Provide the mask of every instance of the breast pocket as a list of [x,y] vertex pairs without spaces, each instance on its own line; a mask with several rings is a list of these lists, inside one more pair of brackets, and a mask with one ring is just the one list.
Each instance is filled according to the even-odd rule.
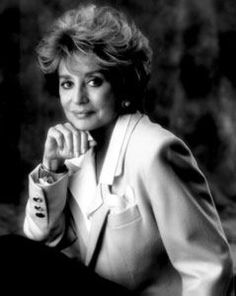
[[110,214],[108,217],[108,226],[114,229],[116,228],[127,227],[132,224],[135,223],[141,219],[141,216],[138,205],[135,205],[117,214],[111,213]]
[[136,200],[133,188],[131,186],[127,186],[124,191],[124,193],[119,195],[111,193],[111,191],[109,187],[106,188],[106,191],[104,195],[104,201],[110,210],[110,213],[108,217],[108,226],[112,228],[116,228],[125,227],[141,219],[141,216],[139,208],[136,202]]

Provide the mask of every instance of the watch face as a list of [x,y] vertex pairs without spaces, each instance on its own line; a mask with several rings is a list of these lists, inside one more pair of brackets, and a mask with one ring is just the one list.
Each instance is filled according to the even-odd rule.
[[53,175],[48,171],[41,165],[39,168],[38,175],[39,183],[43,184],[45,183],[50,184],[54,183],[55,180],[54,179]]

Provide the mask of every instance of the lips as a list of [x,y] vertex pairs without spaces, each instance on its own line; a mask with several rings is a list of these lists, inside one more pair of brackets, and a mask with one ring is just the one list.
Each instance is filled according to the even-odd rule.
[[78,118],[85,118],[89,116],[94,112],[91,111],[81,111],[83,112],[79,111],[81,112],[76,111],[72,111],[72,112],[74,115],[75,116]]

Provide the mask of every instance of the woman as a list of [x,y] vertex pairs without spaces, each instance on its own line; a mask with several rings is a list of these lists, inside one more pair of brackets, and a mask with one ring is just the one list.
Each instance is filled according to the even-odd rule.
[[140,295],[152,295],[219,296],[228,295],[232,274],[232,264],[228,245],[206,181],[188,148],[182,141],[160,126],[151,122],[142,112],[142,102],[150,74],[152,53],[148,41],[132,21],[128,20],[125,15],[112,8],[87,5],[65,13],[55,24],[39,45],[38,52],[39,63],[43,73],[58,74],[60,102],[68,121],[49,128],[46,140],[42,163],[29,175],[29,199],[27,203],[24,230],[26,236],[34,240],[43,242],[49,246],[58,248],[65,254],[89,267],[101,276],[124,286]]

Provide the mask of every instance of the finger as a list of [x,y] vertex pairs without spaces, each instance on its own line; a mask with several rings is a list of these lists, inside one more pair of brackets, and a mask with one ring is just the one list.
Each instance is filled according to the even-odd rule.
[[91,148],[97,145],[97,142],[93,139],[88,142],[89,146],[89,148]]
[[89,149],[88,138],[88,134],[86,132],[82,131],[80,132],[81,140],[81,152],[82,154],[87,153],[85,152]]
[[64,141],[63,154],[67,155],[67,157],[73,157],[73,136],[71,130],[66,127],[66,126],[62,124],[59,124],[55,126],[56,130],[57,130],[62,134]]
[[48,131],[46,145],[47,145],[49,141],[50,144],[48,145],[54,144],[56,141],[56,144],[59,149],[63,149],[64,145],[64,141],[63,136],[60,131],[55,128],[56,127],[51,127]]
[[89,132],[86,132],[86,133],[88,137],[88,148],[91,148],[97,145],[96,141],[95,141]]
[[81,154],[81,144],[80,131],[78,130],[69,123],[66,123],[65,125],[70,131],[71,129],[73,141],[73,156],[75,157],[79,157]]

